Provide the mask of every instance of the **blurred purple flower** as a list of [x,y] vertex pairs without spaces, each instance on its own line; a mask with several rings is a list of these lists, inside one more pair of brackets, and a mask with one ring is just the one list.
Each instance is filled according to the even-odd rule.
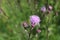
[[44,12],[46,12],[46,7],[44,5],[42,8],[41,6],[41,11]]
[[31,15],[33,16],[30,16],[30,20],[32,27],[33,27],[38,24],[39,24],[40,20],[41,21],[39,17],[40,16],[35,15]]
[[51,10],[53,9],[51,5],[49,5],[48,9]]

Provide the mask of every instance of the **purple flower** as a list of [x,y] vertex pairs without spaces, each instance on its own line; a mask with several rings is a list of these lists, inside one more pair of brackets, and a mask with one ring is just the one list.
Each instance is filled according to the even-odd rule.
[[39,17],[40,16],[35,15],[31,15],[33,16],[30,16],[30,20],[32,27],[33,27],[38,24],[39,24],[40,20],[41,21]]
[[51,5],[49,5],[48,9],[51,10],[53,9]]
[[41,11],[44,12],[46,12],[46,7],[44,5],[42,8],[41,6]]

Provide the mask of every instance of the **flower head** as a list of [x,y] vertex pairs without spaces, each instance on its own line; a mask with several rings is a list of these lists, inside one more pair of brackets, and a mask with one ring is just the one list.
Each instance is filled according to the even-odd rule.
[[32,26],[34,26],[38,24],[39,24],[40,20],[41,21],[39,17],[40,16],[35,15],[31,15],[33,16],[30,16],[30,21]]
[[41,6],[41,11],[44,12],[46,12],[46,7],[44,5],[42,8]]

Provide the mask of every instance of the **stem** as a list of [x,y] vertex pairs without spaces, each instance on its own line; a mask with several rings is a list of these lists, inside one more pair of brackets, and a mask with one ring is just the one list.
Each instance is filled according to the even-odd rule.
[[30,40],[30,34],[29,32],[29,36],[28,40]]
[[30,40],[31,32],[32,31],[30,27],[30,32],[28,33],[29,35],[27,36],[29,36],[28,40]]
[[[46,27],[46,40],[48,40],[48,29],[49,21]],[[48,4],[49,6],[48,0],[46,0],[46,8],[48,11]],[[48,15],[48,12],[47,13]]]
[[48,40],[48,27],[47,25],[46,30],[47,34],[46,35],[46,40]]

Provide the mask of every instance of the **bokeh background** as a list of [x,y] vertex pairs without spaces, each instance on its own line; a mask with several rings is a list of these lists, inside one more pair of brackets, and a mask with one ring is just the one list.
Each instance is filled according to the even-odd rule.
[[21,24],[23,21],[29,21],[29,17],[30,15],[34,15],[34,14],[39,16],[41,19],[40,25],[41,33],[38,34],[38,39],[35,37],[34,36],[32,40],[46,40],[47,39],[46,36],[47,36],[46,33],[46,27],[48,24],[48,37],[49,39],[47,40],[60,40],[60,0],[48,0],[48,4],[51,5],[52,5],[53,9],[54,10],[50,11],[50,13],[48,15],[44,16],[41,15],[45,14],[41,12],[40,9],[40,8],[46,4],[47,0],[0,0],[0,40],[27,40],[28,39],[27,34],[24,30],[25,30]]

